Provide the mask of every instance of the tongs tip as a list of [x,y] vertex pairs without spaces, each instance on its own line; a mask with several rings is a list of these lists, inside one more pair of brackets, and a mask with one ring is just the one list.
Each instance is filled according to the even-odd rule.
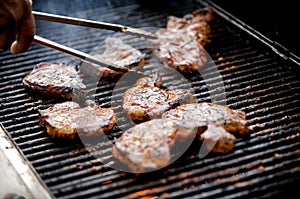
[[125,28],[121,31],[125,33],[126,32],[133,35],[146,38],[149,39],[157,39],[157,35],[154,33],[150,32],[140,29],[128,27],[123,27]]

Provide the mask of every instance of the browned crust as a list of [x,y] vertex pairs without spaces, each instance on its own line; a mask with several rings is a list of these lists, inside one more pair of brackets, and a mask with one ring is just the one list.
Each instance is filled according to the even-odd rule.
[[[161,119],[154,119],[137,125],[124,132],[120,138],[115,143],[112,150],[113,156],[121,162],[127,165],[132,172],[139,173],[159,169],[168,165],[171,161],[171,151],[177,146],[196,138],[203,142],[205,151],[210,151],[214,153],[227,153],[233,150],[236,138],[232,133],[238,133],[242,134],[249,133],[248,124],[246,120],[246,115],[243,111],[233,110],[228,107],[211,103],[199,103],[185,104],[177,107],[164,113]],[[156,156],[153,155],[156,150]],[[139,83],[144,82],[148,81],[140,81]]]
[[227,153],[230,151],[234,148],[234,144],[236,140],[236,137],[233,135],[227,132],[223,127],[224,126],[214,125],[208,125],[207,129],[201,134],[199,138],[201,142],[202,141],[206,148],[206,150],[208,150],[217,153]]
[[233,149],[236,138],[232,133],[242,134],[246,134],[250,132],[248,127],[248,123],[245,112],[231,109],[228,107],[216,104],[203,102],[205,103],[197,103],[185,104],[177,107],[164,113],[162,117],[174,120],[181,126],[185,128],[197,128],[199,140],[203,142],[207,150],[214,152],[221,153],[227,153]]
[[207,61],[206,53],[202,45],[195,39],[187,35],[177,31],[173,30],[162,29],[157,32],[160,44],[158,48],[155,52],[161,61],[165,64],[182,72],[191,72],[196,71],[204,66]]
[[[125,164],[135,173],[141,173],[156,170],[164,167],[168,165],[172,160],[171,154],[172,150],[175,146],[175,143],[178,139],[178,134],[182,131],[175,122],[167,119],[155,119],[153,120],[139,124],[124,132],[120,138],[116,142],[113,146],[112,151],[113,156],[121,162]],[[181,132],[182,134],[185,132]]]
[[213,8],[205,8],[197,10],[190,14],[185,15],[182,19],[174,16],[170,16],[167,23],[166,28],[159,29],[156,33],[158,36],[158,40],[150,42],[154,47],[154,51],[161,61],[165,64],[182,72],[186,72],[190,73],[198,70],[204,66],[208,60],[205,51],[203,47],[210,42],[210,24],[213,19]]
[[[26,76],[23,80],[23,85],[25,89],[29,92],[33,94],[39,95],[41,97],[50,97],[54,98],[72,100],[72,99],[77,100],[84,100],[86,93],[86,86],[82,82],[82,80],[77,73],[74,66],[59,64],[43,63],[39,63],[31,73]],[[72,85],[68,82],[71,78],[74,82]],[[57,82],[60,80],[62,82]]]
[[160,88],[162,86],[161,79],[156,77],[147,77],[139,79],[133,87],[126,90],[123,95],[122,104],[123,109],[134,122],[138,123],[151,120],[151,119],[160,118],[163,113],[180,105],[181,104],[190,103],[194,102],[194,97],[190,93],[185,90],[181,90],[167,91]]
[[110,131],[117,122],[117,118],[112,108],[102,108],[98,106],[91,107],[87,107],[81,108],[77,103],[73,102],[63,102],[50,107],[44,110],[39,110],[39,115],[40,125],[45,127],[47,132],[51,137],[64,138],[74,139],[76,135],[83,136],[93,136],[100,135],[98,134]]
[[167,112],[163,114],[163,117],[181,121],[182,120],[187,121],[187,126],[190,125],[192,126],[196,124],[198,126],[206,126],[210,124],[223,125],[225,129],[229,132],[241,134],[246,134],[250,132],[250,130],[248,127],[249,123],[246,119],[246,113],[242,111],[232,109],[228,107],[212,103],[202,102],[204,103],[194,103],[186,104],[179,106],[174,109]]

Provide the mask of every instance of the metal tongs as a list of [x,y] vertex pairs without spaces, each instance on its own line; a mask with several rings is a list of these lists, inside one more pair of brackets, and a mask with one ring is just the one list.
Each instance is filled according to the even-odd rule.
[[[155,39],[157,38],[155,34],[139,29],[125,26],[117,24],[113,24],[109,23],[76,18],[65,16],[51,14],[42,12],[32,11],[33,15],[34,15],[35,19],[61,23],[88,27],[95,28],[111,30],[118,32],[121,32],[145,38],[151,39]],[[98,65],[105,66],[110,69],[117,71],[127,72],[130,70],[127,68],[118,66],[112,63],[110,63],[102,59],[96,58],[88,54],[72,48],[63,45],[36,35],[35,34],[33,42],[68,54],[84,60]]]

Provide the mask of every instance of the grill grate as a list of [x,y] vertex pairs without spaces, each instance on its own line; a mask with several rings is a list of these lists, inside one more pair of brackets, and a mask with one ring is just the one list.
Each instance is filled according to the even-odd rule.
[[[50,138],[39,125],[37,109],[51,106],[55,101],[42,101],[28,96],[22,85],[22,79],[32,70],[33,66],[42,61],[74,61],[65,55],[34,45],[28,52],[13,56],[6,52],[1,52],[0,65],[0,120],[8,134],[31,164],[56,198],[116,198],[120,197],[133,198],[177,197],[182,198],[215,198],[219,197],[230,198],[250,198],[279,196],[299,182],[300,154],[300,122],[299,89],[300,85],[299,66],[289,61],[283,59],[260,43],[221,17],[217,15],[212,27],[213,33],[212,43],[206,48],[221,74],[226,92],[226,103],[229,107],[245,111],[251,127],[255,130],[249,137],[238,137],[234,150],[228,154],[220,155],[210,154],[203,159],[199,159],[195,153],[181,159],[164,169],[157,171],[157,175],[147,175],[140,177],[122,173],[112,169],[95,159],[93,155],[98,155],[109,164],[113,164],[110,145],[102,140],[92,152],[82,147],[79,142],[74,143]],[[177,9],[171,6],[162,10],[157,10],[134,1],[116,2],[116,7],[101,7],[74,13],[73,16],[95,19],[101,14],[100,20],[116,23],[121,19],[126,19],[123,24],[138,27],[161,27],[165,25],[167,16],[172,15],[181,16],[192,11],[201,6],[193,1]],[[37,34],[87,52],[92,51],[96,46],[101,45],[107,36],[115,35],[123,39],[127,42],[139,48],[145,44],[138,39],[120,34],[80,27],[70,27],[66,29],[63,25],[41,22],[37,22]],[[213,63],[204,68],[202,77],[198,76],[189,77],[198,101],[211,101],[212,91],[208,91],[207,84],[217,89],[219,83],[215,81],[215,71],[208,66]],[[120,100],[110,95],[115,85],[111,83],[98,85],[97,92],[91,88],[90,93],[94,93],[94,97],[104,106],[108,106],[111,100]],[[169,79],[166,84],[173,84],[177,87],[184,86]],[[118,136],[118,128],[111,136]],[[152,67],[147,65],[146,70],[151,71]],[[124,118],[124,127],[129,126]],[[122,115],[117,108],[118,116]]]

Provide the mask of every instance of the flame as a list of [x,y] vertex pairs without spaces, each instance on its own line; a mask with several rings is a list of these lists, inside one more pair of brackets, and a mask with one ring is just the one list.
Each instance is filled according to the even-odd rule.
[[109,184],[113,182],[112,180],[107,180],[107,181],[100,183],[103,184]]
[[225,70],[234,69],[237,67],[233,65],[232,66],[226,67]]
[[[145,189],[147,190],[143,190],[127,195],[130,197],[138,196],[141,195],[149,193],[151,190],[149,189]],[[148,195],[150,196],[144,196],[138,198],[140,199],[152,199],[157,197],[153,195]]]

